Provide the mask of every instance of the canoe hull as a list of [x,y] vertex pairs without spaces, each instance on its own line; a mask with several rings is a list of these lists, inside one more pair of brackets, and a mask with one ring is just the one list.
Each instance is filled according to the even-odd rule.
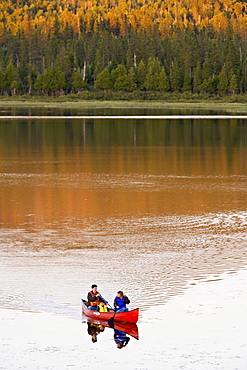
[[138,320],[139,312],[139,308],[125,312],[120,313],[108,312],[103,312],[93,311],[89,309],[88,309],[83,300],[82,301],[82,313],[87,316],[93,318],[107,321],[113,317],[115,321],[120,322],[134,323],[135,324]]

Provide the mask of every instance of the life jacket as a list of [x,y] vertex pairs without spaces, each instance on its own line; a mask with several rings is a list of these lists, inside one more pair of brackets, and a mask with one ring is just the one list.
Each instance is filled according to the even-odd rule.
[[98,305],[98,308],[99,312],[108,312],[108,310],[106,305],[102,306],[103,305]]
[[[97,306],[99,301],[99,299],[97,296],[95,301],[91,301],[90,299],[90,306]],[[98,294],[100,293],[96,292],[95,295],[93,291],[92,292],[91,290],[90,294],[93,298],[94,297]]]

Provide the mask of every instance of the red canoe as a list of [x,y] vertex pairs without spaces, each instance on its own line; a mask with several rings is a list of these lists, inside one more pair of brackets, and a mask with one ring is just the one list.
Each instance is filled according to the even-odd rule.
[[86,304],[85,304],[83,298],[82,301],[82,313],[87,316],[89,317],[107,321],[111,318],[114,317],[114,321],[132,323],[136,323],[138,320],[139,310],[138,308],[136,309],[125,312],[120,313],[110,312],[103,312],[93,311],[87,308]]

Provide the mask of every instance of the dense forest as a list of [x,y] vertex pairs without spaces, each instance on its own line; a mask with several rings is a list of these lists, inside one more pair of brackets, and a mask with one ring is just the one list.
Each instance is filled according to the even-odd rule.
[[152,92],[186,92],[203,95],[207,94],[232,95],[247,92],[247,3],[241,1],[225,0],[219,1],[197,0],[96,0],[1,0],[0,7],[0,95],[61,95],[89,91],[139,92],[147,95]]

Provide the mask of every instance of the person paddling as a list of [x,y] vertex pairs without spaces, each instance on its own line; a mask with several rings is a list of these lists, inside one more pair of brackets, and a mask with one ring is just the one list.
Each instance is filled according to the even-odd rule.
[[98,305],[100,301],[100,294],[97,290],[97,285],[95,284],[93,284],[91,288],[93,289],[88,293],[87,298],[88,304],[89,304],[88,308],[92,310],[96,310]]
[[120,312],[124,312],[128,311],[128,307],[127,309],[126,304],[129,304],[130,302],[129,298],[121,291],[119,291],[118,290],[117,295],[114,300],[114,304],[115,312],[119,313]]

